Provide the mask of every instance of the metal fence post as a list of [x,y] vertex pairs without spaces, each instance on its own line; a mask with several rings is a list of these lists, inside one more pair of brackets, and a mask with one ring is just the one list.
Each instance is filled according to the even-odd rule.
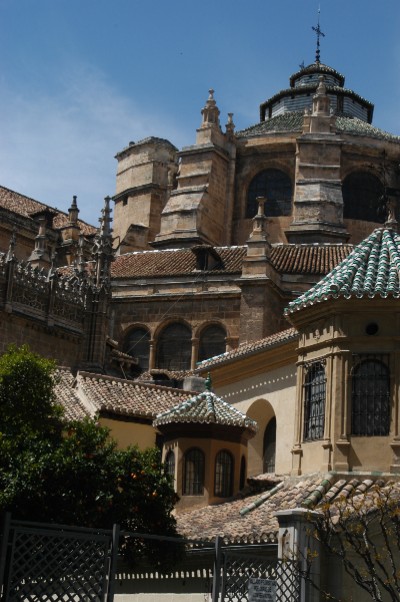
[[118,524],[114,524],[112,531],[111,559],[110,565],[108,585],[108,590],[106,600],[106,602],[113,602],[114,598],[115,576],[116,569],[119,544],[120,528]]
[[7,512],[6,511],[3,521],[2,536],[0,554],[0,599],[2,599],[2,595],[1,593],[4,589],[5,581],[4,576],[6,565],[7,552],[9,536],[11,521],[11,513]]
[[221,569],[221,559],[222,554],[221,552],[222,544],[222,540],[221,536],[217,536],[215,542],[215,554],[213,574],[212,602],[218,602],[219,598],[220,587],[221,575],[220,577]]

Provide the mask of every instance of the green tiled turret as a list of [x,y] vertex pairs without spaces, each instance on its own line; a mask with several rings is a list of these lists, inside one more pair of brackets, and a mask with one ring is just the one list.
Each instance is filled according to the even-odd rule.
[[332,299],[343,298],[351,298],[400,297],[400,237],[395,228],[385,227],[377,229],[354,249],[349,256],[345,259],[319,282],[308,291],[289,304],[285,311],[286,315],[292,314],[298,310]]
[[218,396],[208,388],[206,390],[195,396],[175,406],[169,410],[158,415],[152,424],[157,427],[161,425],[181,423],[204,424],[215,424],[219,425],[240,427],[248,430],[254,433],[257,431],[257,423]]

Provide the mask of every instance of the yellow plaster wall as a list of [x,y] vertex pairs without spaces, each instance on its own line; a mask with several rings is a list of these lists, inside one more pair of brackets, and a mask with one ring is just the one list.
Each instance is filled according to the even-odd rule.
[[156,431],[151,425],[120,421],[101,417],[99,420],[100,425],[109,428],[111,437],[117,442],[117,446],[122,449],[126,448],[129,446],[137,445],[142,450],[155,446],[156,438]]

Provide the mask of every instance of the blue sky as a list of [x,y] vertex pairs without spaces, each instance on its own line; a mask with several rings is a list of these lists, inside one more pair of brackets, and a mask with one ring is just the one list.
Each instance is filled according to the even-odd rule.
[[346,76],[345,85],[375,104],[374,125],[400,136],[400,0],[179,0],[0,0],[0,184],[66,211],[73,195],[77,195],[82,219],[96,225],[104,196],[114,194],[116,165],[115,154],[129,143],[151,135],[167,138],[178,147],[192,144],[201,119],[200,112],[212,86],[225,125],[228,112],[233,112],[236,129],[257,123],[260,103],[288,85],[289,76],[298,70],[300,63],[311,64],[315,59],[316,38],[311,28],[316,25],[319,5],[321,30],[326,34],[321,40],[321,61],[335,68]]

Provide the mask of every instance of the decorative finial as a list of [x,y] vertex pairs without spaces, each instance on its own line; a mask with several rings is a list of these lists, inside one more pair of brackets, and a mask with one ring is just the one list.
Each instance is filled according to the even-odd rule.
[[15,250],[16,242],[16,234],[17,230],[15,225],[14,225],[10,239],[8,251],[6,257],[7,261],[11,261],[13,259]]
[[325,35],[322,31],[320,27],[320,6],[318,9],[318,22],[316,27],[312,26],[312,30],[316,33],[317,37],[316,58],[316,63],[320,64],[320,36],[325,37]]
[[209,372],[205,381],[205,384],[206,390],[211,391],[212,385],[211,379],[211,375],[210,372]]
[[302,63],[299,64],[300,70],[303,70],[305,67],[305,63],[303,59]]

